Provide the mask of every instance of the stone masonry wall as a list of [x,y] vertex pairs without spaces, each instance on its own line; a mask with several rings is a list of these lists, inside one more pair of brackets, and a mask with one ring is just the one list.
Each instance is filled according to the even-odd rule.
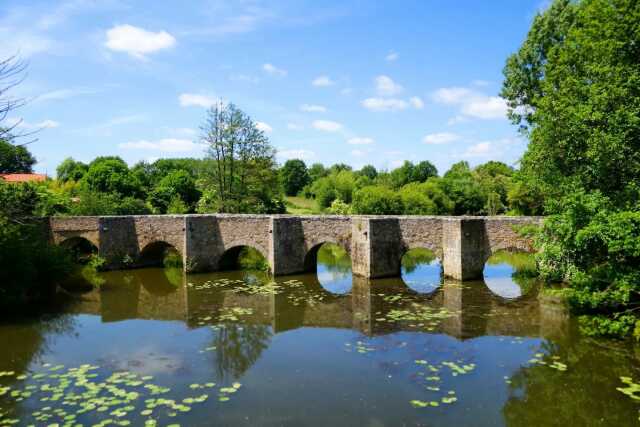
[[[52,217],[49,222],[51,239],[58,244],[75,237],[85,238],[96,246],[112,268],[135,267],[135,261],[147,246],[155,242],[163,242],[174,247],[182,254],[186,271],[216,271],[223,253],[235,247],[249,246],[259,250],[269,262],[274,274],[279,275],[299,273],[309,269],[307,261],[321,243],[330,242],[342,245],[351,256],[353,274],[374,278],[400,275],[400,260],[407,250],[418,247],[431,249],[442,259],[445,275],[462,280],[480,277],[485,261],[494,252],[500,249],[532,250],[531,242],[519,235],[517,229],[522,225],[542,223],[540,217],[447,217],[425,216],[328,216],[246,215],[217,214],[206,215],[111,216],[107,217]],[[133,263],[126,265],[122,261],[128,257]]]

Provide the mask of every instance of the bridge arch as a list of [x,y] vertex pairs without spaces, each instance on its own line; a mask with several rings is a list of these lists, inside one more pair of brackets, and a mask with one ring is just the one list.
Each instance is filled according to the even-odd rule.
[[163,240],[155,240],[148,243],[141,248],[136,265],[143,267],[164,266],[165,260],[169,255],[175,260],[182,260],[182,253],[176,246]]
[[[239,244],[227,248],[221,255],[218,261],[218,270],[238,270],[244,268],[252,270],[260,270],[269,268],[268,262],[268,258],[265,254],[265,252],[255,245],[245,244]],[[245,258],[244,260],[240,258]]]
[[58,245],[70,251],[73,255],[77,261],[82,262],[88,261],[88,258],[92,255],[98,253],[98,248],[96,244],[90,240],[85,237],[77,235],[79,236],[74,236],[64,239]]
[[351,262],[350,248],[344,246],[344,244],[336,239],[327,238],[327,239],[315,241],[307,246],[309,247],[304,256],[304,272],[313,272],[317,271],[318,253],[324,245],[332,245],[336,246],[345,251]]

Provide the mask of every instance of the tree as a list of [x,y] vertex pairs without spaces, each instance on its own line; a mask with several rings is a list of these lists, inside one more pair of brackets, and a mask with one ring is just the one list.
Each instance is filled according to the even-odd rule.
[[126,163],[118,157],[98,157],[91,162],[87,171],[82,180],[83,185],[90,191],[115,194],[121,197],[131,196],[134,197],[141,193],[141,187],[140,183],[130,171]]
[[529,138],[529,145],[522,159],[516,185],[509,193],[509,199],[526,209],[535,204],[540,194],[545,195],[545,210],[547,214],[542,231],[537,234],[540,272],[549,281],[561,280],[569,284],[567,294],[574,310],[590,315],[580,321],[587,332],[623,336],[634,330],[640,333],[640,322],[636,313],[640,304],[640,145],[640,4],[634,0],[556,0],[547,10],[536,17],[524,43],[507,61],[502,96],[507,100],[511,118]]
[[474,176],[467,162],[462,161],[453,165],[445,174],[441,182],[445,192],[454,203],[454,208],[453,213],[456,215],[475,215],[482,214],[486,204],[486,197],[481,186]]
[[428,161],[422,161],[414,166],[411,176],[411,182],[426,182],[429,178],[438,176],[438,172],[436,167],[432,163]]
[[538,181],[544,193],[552,197],[573,193],[577,187],[590,191],[598,190],[620,204],[634,205],[640,198],[640,41],[640,34],[637,24],[640,19],[640,4],[633,0],[585,0],[581,1],[557,0],[543,13],[536,17],[527,38],[517,53],[510,57],[504,70],[505,79],[501,96],[507,99],[512,120],[523,127],[531,140],[521,163],[521,169],[528,179]]
[[370,179],[370,180],[374,180],[377,177],[378,173],[377,169],[374,166],[370,165],[364,165],[358,172],[359,175],[364,176]]
[[368,186],[357,191],[354,196],[353,203],[353,209],[355,213],[360,214],[381,215],[400,214],[403,210],[403,206],[402,201],[398,193],[386,187],[374,186]]
[[406,185],[399,191],[399,194],[403,204],[403,213],[407,215],[433,215],[437,213],[437,206],[420,188],[421,183],[414,182]]
[[0,137],[0,173],[32,173],[32,166],[36,163],[36,159],[31,154],[24,146],[12,144],[3,137]]
[[75,161],[72,157],[68,157],[60,163],[56,170],[57,179],[63,182],[72,181],[80,181],[84,176],[88,169],[88,165],[85,164],[79,161]]
[[9,113],[25,104],[25,100],[21,98],[17,98],[9,95],[9,92],[23,81],[26,68],[26,63],[21,60],[18,56],[11,56],[0,61],[0,141],[11,143],[16,137],[15,131],[20,124],[22,120],[9,124],[5,124]]
[[286,162],[280,170],[280,175],[286,196],[296,196],[303,188],[306,185],[310,182],[310,177],[305,163],[301,160],[296,159],[286,160]]
[[[149,196],[149,201],[153,207],[157,209],[160,213],[176,213],[177,210],[187,210],[183,213],[191,212],[200,197],[200,193],[196,187],[195,180],[189,173],[184,170],[174,170],[161,179]],[[170,212],[168,208],[173,203],[174,209]]]
[[208,157],[213,160],[213,166],[209,172],[208,183],[215,187],[216,208],[221,212],[239,212],[270,213],[284,208],[280,195],[277,172],[275,168],[275,151],[264,134],[249,117],[233,104],[219,104],[208,110],[206,119],[201,127],[202,141],[208,145]]
[[328,175],[328,171],[325,168],[321,163],[315,163],[313,164],[312,164],[308,171],[310,178],[311,182],[315,182],[319,179]]

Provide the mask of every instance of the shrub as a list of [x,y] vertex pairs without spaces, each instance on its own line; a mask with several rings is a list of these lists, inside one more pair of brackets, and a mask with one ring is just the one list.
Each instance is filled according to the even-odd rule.
[[386,187],[376,186],[369,186],[361,189],[356,192],[353,199],[353,209],[355,213],[360,214],[384,215],[395,214],[400,214],[403,210],[403,205],[399,194]]

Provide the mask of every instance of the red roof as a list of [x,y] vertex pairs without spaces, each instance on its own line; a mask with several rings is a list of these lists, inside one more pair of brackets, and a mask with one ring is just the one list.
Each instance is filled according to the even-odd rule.
[[45,181],[48,177],[44,174],[35,174],[31,173],[23,174],[15,173],[17,174],[0,174],[0,178],[7,182],[20,182],[41,181]]

